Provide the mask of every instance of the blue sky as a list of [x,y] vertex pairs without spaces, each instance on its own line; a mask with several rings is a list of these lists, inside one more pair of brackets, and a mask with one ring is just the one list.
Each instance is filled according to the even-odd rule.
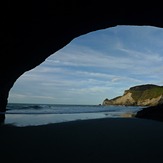
[[100,104],[106,98],[110,99],[123,94],[124,90],[136,85],[147,84],[147,83],[152,84],[163,85],[163,29],[155,27],[145,26],[116,26],[116,27],[95,31],[74,39],[66,46],[46,59],[46,61],[34,69],[23,74],[14,85],[10,92],[9,98],[9,102],[24,103],[74,104]]

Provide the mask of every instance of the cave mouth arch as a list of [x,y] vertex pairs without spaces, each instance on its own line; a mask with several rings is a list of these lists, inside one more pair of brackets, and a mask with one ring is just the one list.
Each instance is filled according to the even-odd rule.
[[[75,38],[89,32],[116,26],[117,25],[149,25],[163,28],[162,18],[163,12],[160,4],[156,4],[148,2],[145,6],[139,3],[135,3],[131,5],[127,2],[119,2],[118,4],[121,8],[117,8],[117,2],[113,2],[108,5],[108,1],[87,2],[79,1],[75,3],[72,1],[62,1],[54,1],[38,2],[30,2],[24,3],[8,1],[6,2],[4,7],[8,14],[3,14],[2,19],[2,33],[1,64],[0,74],[1,78],[0,83],[0,111],[5,113],[8,100],[9,93],[15,82],[23,73],[32,69],[42,63],[48,57],[55,52],[62,48]],[[9,58],[12,58],[11,62],[8,64]]]
[[[32,74],[27,73],[16,82],[15,85],[11,91],[11,101],[9,95],[9,103],[14,101],[14,95],[21,102],[19,99],[29,99],[24,103],[29,103],[29,101],[35,98],[32,103],[39,103],[38,99],[44,103],[65,103],[74,103],[71,101],[76,101],[85,97],[87,93],[86,101],[77,101],[78,104],[84,103],[86,104],[96,104],[100,103],[110,94],[110,98],[121,95],[124,90],[125,89],[135,85],[149,83],[158,84],[163,82],[155,76],[155,72],[159,74],[158,76],[162,76],[162,69],[161,65],[162,59],[161,52],[162,40],[160,39],[163,35],[160,28],[149,26],[122,26],[112,27],[106,29],[100,30],[83,35],[75,39],[64,48],[60,50],[51,56],[41,65],[41,70],[37,66],[36,70],[31,70]],[[24,85],[25,94],[19,90],[23,88],[22,82],[26,79],[29,83],[26,89]],[[68,94],[67,101],[63,102],[64,95]],[[46,88],[44,87],[48,87],[50,93],[48,96]],[[72,95],[75,100],[68,101]],[[57,95],[61,99],[60,102],[57,101]],[[28,92],[35,90],[35,93]],[[48,81],[48,73],[50,77]],[[21,86],[17,85],[18,82]],[[93,103],[93,100],[97,102]],[[157,65],[157,67],[153,66]]]

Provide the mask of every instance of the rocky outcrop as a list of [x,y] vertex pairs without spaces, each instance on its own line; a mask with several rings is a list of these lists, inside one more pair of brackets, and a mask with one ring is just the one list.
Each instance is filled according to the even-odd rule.
[[149,84],[145,85],[143,85],[132,87],[128,90],[125,90],[123,96],[121,96],[114,98],[110,100],[109,99],[105,99],[103,102],[103,105],[118,105],[135,106],[155,106],[161,104],[163,104],[163,86],[160,86]]
[[103,105],[134,105],[135,103],[135,101],[132,97],[132,93],[129,92],[127,93],[122,96],[120,96],[110,100],[109,99],[105,99],[103,102]]
[[64,0],[32,1],[17,1],[7,0],[2,3],[3,13],[1,19],[1,34],[0,77],[1,77],[0,84],[0,111],[5,111],[6,109],[7,101],[10,89],[12,88],[16,80],[25,72],[34,68],[46,60],[46,58],[68,44],[73,39],[81,35],[97,30],[115,26],[118,25],[148,25],[160,27],[163,27],[163,14],[162,5],[155,2],[150,3],[150,0],[147,5],[143,6],[143,4],[137,3],[131,4],[126,1],[106,1],[102,0],[92,1],[84,1],[79,0],[75,2],[70,0]]
[[137,118],[150,119],[159,121],[163,121],[163,104],[160,104],[160,105],[148,107],[146,108],[144,108],[136,113],[135,117]]

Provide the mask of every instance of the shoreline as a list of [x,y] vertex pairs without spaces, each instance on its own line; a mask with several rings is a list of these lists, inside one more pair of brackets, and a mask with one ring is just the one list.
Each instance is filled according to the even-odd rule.
[[55,162],[86,162],[118,162],[122,161],[135,163],[140,162],[144,163],[146,162],[151,163],[155,162],[158,163],[163,161],[162,155],[163,147],[163,123],[161,122],[136,118],[100,118],[102,119],[81,120],[36,126],[18,127],[10,125],[5,125],[0,127],[0,133],[1,145],[0,149],[1,155],[1,160],[8,162],[32,162],[48,162],[52,161]]
[[46,125],[46,124],[68,122],[79,120],[88,120],[106,118],[129,118],[133,117],[134,113],[129,112],[127,113],[116,113],[109,115],[111,114],[106,112],[103,112],[99,113],[83,113],[65,114],[6,114],[6,118],[4,122],[5,125],[9,125],[9,124],[20,127],[31,126]]

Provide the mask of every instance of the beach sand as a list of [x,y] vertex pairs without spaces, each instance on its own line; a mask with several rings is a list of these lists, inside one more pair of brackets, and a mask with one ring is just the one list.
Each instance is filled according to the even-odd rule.
[[34,163],[32,162],[38,163],[42,162],[47,163],[53,162],[60,163],[64,162],[73,163],[71,162],[80,163],[90,163],[99,162],[118,163],[122,162],[127,163],[163,163],[163,122],[134,118],[104,118],[102,119],[86,120],[60,123],[38,126],[20,127],[16,127],[9,125],[5,125],[0,127],[0,161],[3,163],[9,162],[20,163]]

